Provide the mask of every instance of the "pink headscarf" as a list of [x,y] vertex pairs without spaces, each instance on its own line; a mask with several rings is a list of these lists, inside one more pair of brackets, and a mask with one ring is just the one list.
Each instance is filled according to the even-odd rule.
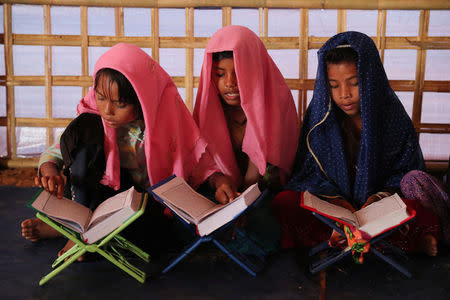
[[227,26],[217,31],[211,38],[206,47],[194,112],[194,117],[203,135],[207,140],[214,157],[222,172],[230,176],[239,185],[242,179],[232,148],[227,125],[218,93],[211,79],[212,61],[212,52],[233,51],[234,64],[240,93],[241,105],[247,118],[247,124],[242,149],[257,167],[260,174],[265,174],[267,162],[279,167],[286,175],[290,174],[297,147],[298,127],[298,120],[295,105],[289,88],[279,70],[269,55],[262,41],[248,28],[240,26]]
[[[142,109],[145,125],[145,151],[148,174],[151,186],[173,174],[182,177],[195,186],[205,180],[214,170],[197,167],[201,157],[205,153],[207,145],[203,138],[201,138],[199,130],[182,100],[175,85],[168,74],[148,55],[141,49],[135,45],[120,43],[111,48],[99,58],[95,66],[93,78],[101,68],[110,68],[120,72],[127,78],[132,85],[139,99]],[[105,132],[105,141],[106,169],[101,183],[117,190],[120,186],[120,160],[115,128],[107,127],[102,118]],[[78,114],[86,112],[99,114],[95,98],[95,90],[93,86],[77,107]]]

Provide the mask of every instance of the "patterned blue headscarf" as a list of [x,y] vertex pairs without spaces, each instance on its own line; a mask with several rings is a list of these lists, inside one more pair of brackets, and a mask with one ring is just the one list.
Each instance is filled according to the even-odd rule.
[[[314,194],[332,196],[341,196],[355,204],[357,208],[361,207],[370,195],[386,188],[398,188],[401,178],[412,169],[425,169],[423,157],[412,122],[398,98],[390,86],[374,42],[367,35],[357,32],[344,32],[336,35],[327,41],[318,52],[318,67],[313,98],[307,109],[302,129],[295,162],[295,168],[287,189],[299,191],[308,190]],[[327,68],[325,60],[326,52],[340,45],[349,45],[358,53],[358,78],[362,123],[361,142],[358,155],[356,175],[354,183],[350,183],[342,137],[336,114],[338,108],[331,99],[327,75]]]

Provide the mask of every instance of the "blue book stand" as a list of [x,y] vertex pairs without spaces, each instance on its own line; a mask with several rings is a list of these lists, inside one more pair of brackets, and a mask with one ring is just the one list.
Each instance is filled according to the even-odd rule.
[[[403,226],[398,226],[384,233],[374,237],[369,241],[371,245],[370,248],[369,253],[373,253],[387,263],[399,271],[407,277],[411,279],[412,275],[407,268],[389,256],[388,256],[376,249],[376,245],[378,244],[390,250],[392,254],[394,254],[408,261],[408,258],[403,251],[384,240],[388,236]],[[310,272],[314,274],[337,262],[351,254],[352,252],[349,246],[342,250],[329,247],[329,242],[326,241],[312,248],[309,253],[309,256],[312,256],[323,250],[331,248],[333,250],[325,257],[310,263],[309,268]],[[328,218],[315,212],[312,212],[314,216],[338,232],[343,236],[345,236],[344,231],[336,225],[334,220]],[[403,225],[411,221],[412,220],[407,221]]]
[[[269,193],[266,189],[249,207],[238,215],[232,220],[208,235],[204,236],[200,236],[197,234],[195,225],[186,222],[167,206],[164,203],[158,196],[153,193],[152,190],[169,181],[175,177],[174,175],[149,188],[148,192],[153,194],[154,198],[172,211],[174,216],[186,226],[187,226],[194,236],[194,241],[183,249],[184,250],[161,272],[164,274],[170,270],[190,253],[194,251],[200,244],[207,242],[211,242],[217,246],[218,248],[252,276],[256,276],[256,274],[264,268],[266,255],[265,251],[262,249],[240,230],[234,226],[236,219],[242,215],[245,214],[258,205],[263,198]],[[229,245],[220,239],[220,233],[231,228],[233,229],[236,235],[236,239],[237,243],[242,243],[251,244],[252,249],[253,251],[251,256],[241,253],[235,248],[239,247]]]

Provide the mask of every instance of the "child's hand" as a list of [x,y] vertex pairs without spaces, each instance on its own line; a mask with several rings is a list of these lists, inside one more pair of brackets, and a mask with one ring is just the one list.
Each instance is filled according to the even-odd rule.
[[64,180],[55,164],[50,162],[45,162],[47,163],[42,164],[40,168],[40,176],[35,176],[35,185],[42,187],[51,194],[55,194],[58,198],[62,198],[64,187]]
[[209,181],[211,186],[216,189],[215,196],[216,201],[222,204],[228,203],[236,197],[240,195],[240,193],[238,193],[236,188],[230,179],[226,176],[220,173],[215,173],[210,177]]
[[371,204],[391,195],[391,193],[385,192],[379,192],[377,193],[372,195],[368,197],[367,201],[364,204],[361,208],[363,208]]

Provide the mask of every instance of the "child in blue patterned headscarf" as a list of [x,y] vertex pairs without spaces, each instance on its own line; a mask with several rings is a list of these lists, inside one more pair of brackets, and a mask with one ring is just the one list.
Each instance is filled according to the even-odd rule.
[[[370,37],[358,32],[346,32],[334,36],[324,44],[318,53],[318,67],[313,98],[306,112],[295,162],[295,169],[285,191],[275,197],[272,208],[283,228],[282,247],[305,246],[312,246],[329,238],[331,231],[299,206],[301,192],[307,190],[333,203],[354,210],[359,209],[395,192],[400,192],[400,182],[404,175],[412,170],[424,170],[425,166],[417,135],[411,120],[391,87],[387,78],[376,47]],[[437,255],[437,240],[439,236],[439,227],[437,217],[433,212],[422,207],[415,201],[404,201],[417,212],[417,217],[411,225],[407,238],[397,237],[402,248],[410,251],[423,250],[430,255]]]

